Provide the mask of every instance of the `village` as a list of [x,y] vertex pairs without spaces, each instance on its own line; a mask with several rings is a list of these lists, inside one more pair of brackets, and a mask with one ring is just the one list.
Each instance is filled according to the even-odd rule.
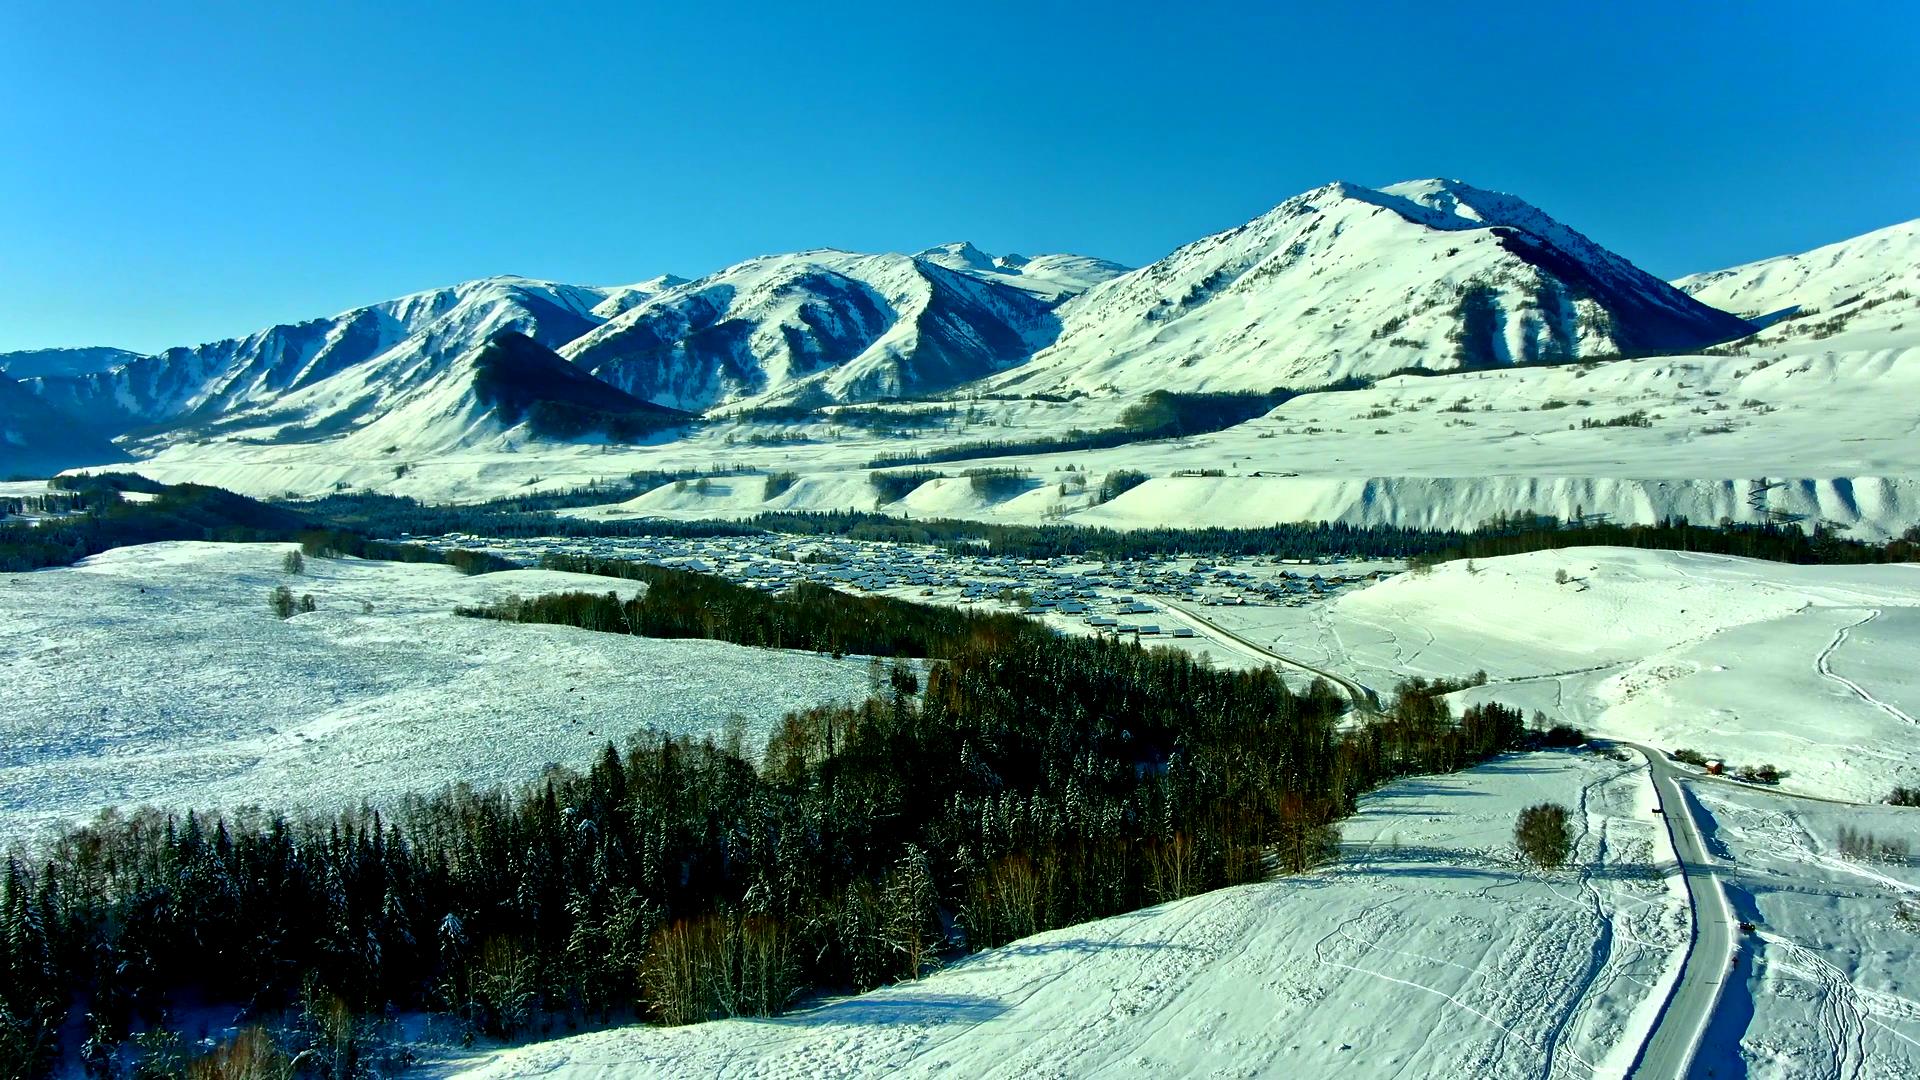
[[1219,557],[1161,556],[1122,560],[1063,557],[1032,559],[954,552],[924,545],[777,535],[730,537],[491,538],[456,532],[445,536],[403,538],[439,550],[462,548],[484,550],[515,561],[534,562],[546,554],[565,554],[629,560],[720,576],[763,591],[778,592],[807,581],[853,592],[959,606],[984,605],[1025,612],[1064,632],[1113,635],[1198,647],[1216,637],[1203,620],[1190,617],[1185,609],[1215,607],[1305,607],[1392,576],[1405,568],[1399,561],[1355,561],[1337,556],[1319,563],[1264,556]]

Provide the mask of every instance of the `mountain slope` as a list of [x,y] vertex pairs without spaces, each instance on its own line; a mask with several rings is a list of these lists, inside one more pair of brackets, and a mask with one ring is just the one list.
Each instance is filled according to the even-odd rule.
[[[236,423],[256,425],[265,409],[280,412],[284,423],[337,425],[377,404],[379,386],[404,387],[505,329],[524,333],[553,346],[582,334],[600,321],[590,310],[607,299],[607,291],[503,276],[418,293],[324,318],[271,327],[246,336],[142,357],[106,372],[30,379],[25,384],[57,408],[120,433],[146,428],[162,444],[183,438],[206,437]],[[360,380],[370,391],[357,397],[354,410],[338,403],[323,414],[284,406],[286,400],[370,362],[375,367]]]
[[1067,254],[1042,255],[1030,258],[1016,254],[990,256],[968,241],[935,246],[918,253],[915,257],[974,277],[1022,289],[1050,302],[1063,301],[1105,281],[1126,273],[1130,268],[1099,258]]
[[95,433],[50,406],[6,374],[0,372],[0,479],[18,476],[48,476],[70,467],[124,461],[127,456]]
[[1056,328],[1050,304],[1029,292],[915,257],[819,250],[755,259],[652,296],[559,350],[568,359],[637,397],[689,410],[743,402],[850,401],[937,391],[993,373],[1021,361],[1052,338]]
[[[489,308],[491,329],[476,345],[448,355],[403,354],[376,358],[256,409],[243,410],[222,419],[217,442],[291,447],[310,443],[304,453],[318,458],[385,456],[395,464],[461,449],[512,451],[526,441],[638,440],[688,419],[688,415],[631,397],[570,364],[517,326],[506,308]],[[171,460],[199,452],[195,444],[174,440],[164,458]],[[463,328],[478,337],[479,326]]]
[[1823,340],[1841,335],[1882,337],[1905,330],[1910,344],[1920,344],[1920,218],[1798,254],[1786,255],[1677,279],[1674,286],[1707,303],[1740,313],[1767,327],[1755,343]]
[[140,358],[141,354],[112,347],[81,347],[28,350],[0,353],[0,370],[17,379],[51,376],[76,376],[105,371]]
[[474,399],[493,409],[497,418],[510,425],[524,419],[537,434],[550,438],[571,438],[596,432],[632,440],[692,419],[690,414],[638,399],[599,380],[528,337],[514,332],[500,332],[472,360]]
[[1023,392],[1067,390],[1238,389],[1317,384],[1351,374],[1382,374],[1405,367],[1482,367],[1606,354],[1682,352],[1743,335],[1751,325],[1682,294],[1517,198],[1446,180],[1424,180],[1373,189],[1338,182],[1292,198],[1247,224],[1182,247],[1161,261],[1098,285],[1062,306],[1060,339],[1022,368],[992,380],[990,386]]

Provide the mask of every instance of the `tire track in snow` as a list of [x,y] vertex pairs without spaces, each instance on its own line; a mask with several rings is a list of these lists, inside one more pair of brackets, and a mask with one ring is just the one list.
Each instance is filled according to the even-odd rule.
[[1865,1062],[1865,1027],[1871,1017],[1857,995],[1849,977],[1809,949],[1783,937],[1761,933],[1761,937],[1767,946],[1779,946],[1791,962],[1784,962],[1779,966],[1820,987],[1823,992],[1815,1025],[1832,1050],[1831,1067],[1823,1074],[1833,1080],[1856,1080]]
[[1834,637],[1816,659],[1816,671],[1821,675],[1840,684],[1864,702],[1881,710],[1891,717],[1909,724],[1920,723],[1900,709],[1880,700],[1855,682],[1833,671],[1830,665],[1831,657],[1847,640],[1852,630],[1881,616],[1881,609],[1873,609],[1867,616],[1838,630]]

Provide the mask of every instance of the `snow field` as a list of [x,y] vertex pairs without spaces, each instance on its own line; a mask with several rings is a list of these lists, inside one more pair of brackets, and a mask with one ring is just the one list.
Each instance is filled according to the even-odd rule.
[[1737,765],[1771,763],[1788,772],[1786,790],[1864,802],[1881,801],[1896,784],[1920,784],[1920,731],[1914,721],[1920,691],[1920,566],[1800,566],[1702,554],[1614,548],[1579,548],[1444,564],[1425,575],[1407,574],[1311,608],[1221,608],[1208,616],[1287,656],[1349,674],[1384,694],[1405,675],[1462,677],[1484,669],[1490,682],[1459,694],[1456,706],[1492,699],[1606,734],[1671,750],[1686,747]]
[[[928,467],[954,475],[975,466],[1031,469],[1036,489],[1011,498],[975,499],[962,480],[938,481],[894,504],[878,505],[864,466],[877,454],[990,439],[1025,439],[1111,425],[1133,396],[1049,402],[955,402],[976,418],[905,441],[823,424],[717,425],[680,439],[645,446],[551,445],[510,432],[492,442],[423,455],[386,454],[387,439],[279,446],[220,443],[178,445],[136,465],[139,471],[166,481],[195,480],[257,495],[324,494],[339,484],[439,501],[464,501],[620,479],[634,471],[741,465],[800,474],[794,487],[768,501],[752,478],[715,479],[706,494],[667,486],[624,503],[576,511],[583,516],[741,517],[764,510],[858,510],[1029,523],[1050,521],[1129,528],[1174,524],[1246,527],[1301,520],[1471,529],[1495,514],[1524,511],[1642,523],[1677,514],[1698,522],[1771,520],[1776,515],[1839,523],[1862,536],[1896,535],[1920,518],[1920,464],[1909,403],[1920,390],[1920,349],[1888,348],[1773,357],[1667,357],[1574,367],[1526,368],[1383,380],[1369,390],[1298,397],[1264,417],[1212,434],[1091,451],[972,459]],[[1116,469],[1142,470],[1153,479],[1106,504],[1093,505],[1100,477]],[[1085,471],[1090,487],[1056,495],[1066,466]],[[1591,427],[1637,412],[1648,415],[1647,427]],[[755,446],[749,439],[770,433],[812,441]],[[1222,478],[1175,475],[1201,469],[1222,469]]]
[[1761,1080],[1840,1077],[1891,1078],[1920,1075],[1920,922],[1897,917],[1904,903],[1920,921],[1920,862],[1856,860],[1840,853],[1838,832],[1843,826],[1920,848],[1920,810],[1886,807],[1847,807],[1738,788],[1732,784],[1689,784],[1702,809],[1701,824],[1737,918],[1756,924],[1756,933],[1739,941],[1743,955],[1707,1034],[1700,1063],[1720,1075],[1746,1075]]
[[[865,663],[705,641],[659,640],[455,617],[453,606],[572,589],[634,593],[637,583],[533,569],[467,577],[446,566],[306,558],[306,573],[290,576],[280,566],[290,544],[164,543],[117,549],[73,566],[0,579],[0,685],[7,686],[10,708],[0,714],[0,846],[111,805],[333,807],[436,789],[457,781],[485,784],[531,781],[549,764],[583,765],[604,745],[650,727],[688,736],[717,731],[735,713],[747,719],[749,737],[760,738],[786,710],[865,695]],[[319,609],[281,622],[267,611],[267,593],[280,583],[314,596]]]

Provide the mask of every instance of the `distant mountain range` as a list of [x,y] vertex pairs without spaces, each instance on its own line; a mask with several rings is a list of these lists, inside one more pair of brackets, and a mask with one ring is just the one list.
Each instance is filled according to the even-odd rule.
[[[698,413],[763,405],[810,406],[981,390],[1005,395],[1306,387],[1346,376],[1552,362],[1599,356],[1686,353],[1755,333],[1821,335],[1836,314],[1859,327],[1898,328],[1915,288],[1917,221],[1815,251],[1664,283],[1521,200],[1451,180],[1423,180],[1374,189],[1338,182],[1300,195],[1246,224],[1190,244],[1139,270],[1080,255],[994,256],[961,242],[906,255],[819,250],[756,258],[692,281],[665,274],[630,286],[590,287],[510,277],[481,279],[236,338],[147,355],[102,348],[0,353],[0,474],[99,462],[103,453],[142,455],[201,441],[302,445],[339,439],[422,455],[482,444],[516,430],[534,438],[620,440]],[[509,358],[512,400],[486,393],[484,375]]]

